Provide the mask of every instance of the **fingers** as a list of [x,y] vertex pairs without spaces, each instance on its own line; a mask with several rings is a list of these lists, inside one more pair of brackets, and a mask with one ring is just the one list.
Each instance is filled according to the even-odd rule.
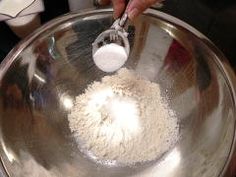
[[[130,3],[127,9],[127,11],[128,15],[131,20],[135,19],[138,15],[157,2],[161,2],[164,0],[130,0]],[[112,1],[114,12],[114,17],[115,19],[120,17],[124,11],[125,9],[125,1],[127,0],[98,0],[99,4],[104,5],[106,5],[110,3],[110,1]]]
[[151,6],[157,2],[159,2],[162,0],[133,0],[128,7],[127,12],[130,19],[132,20],[136,17],[141,13]]
[[125,6],[125,0],[112,0],[112,2],[114,10],[114,17],[115,19],[120,17],[123,12],[124,12]]
[[120,17],[123,12],[124,12],[125,6],[125,0],[97,0],[97,3],[100,5],[109,5],[112,1],[114,12],[114,17],[115,19]]

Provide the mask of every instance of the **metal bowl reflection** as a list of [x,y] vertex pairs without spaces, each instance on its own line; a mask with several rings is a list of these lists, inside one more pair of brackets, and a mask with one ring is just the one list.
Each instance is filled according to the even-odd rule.
[[92,58],[92,43],[97,36],[112,24],[112,10],[99,10],[73,14],[65,15],[47,24],[23,41],[9,54],[0,67],[0,127],[0,144],[1,157],[5,172],[10,176],[43,176],[98,177],[122,177],[126,176],[141,177],[159,176],[164,177],[204,176],[211,177],[223,175],[230,159],[234,144],[235,122],[235,78],[231,69],[223,56],[208,39],[188,25],[170,16],[151,9],[141,16],[134,24],[130,24],[128,28],[131,47],[131,55],[125,66],[134,70],[154,82],[161,84],[162,93],[168,98],[170,107],[177,112],[180,122],[182,138],[173,149],[156,162],[138,167],[109,167],[93,163],[79,151],[68,126],[67,115],[73,105],[73,101],[78,94],[82,93],[88,84],[107,75],[95,67]]

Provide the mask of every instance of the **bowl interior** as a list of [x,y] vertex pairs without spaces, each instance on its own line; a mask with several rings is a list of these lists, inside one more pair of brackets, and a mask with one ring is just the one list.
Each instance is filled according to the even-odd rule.
[[107,74],[99,70],[93,63],[91,51],[91,44],[100,33],[110,27],[112,23],[112,14],[110,10],[102,10],[64,16],[50,23],[19,45],[8,57],[1,67],[0,103],[1,153],[2,161],[7,172],[11,176],[42,176],[101,177],[137,176],[141,177],[158,176],[174,177],[182,176],[201,176],[212,177],[220,175],[228,160],[234,138],[235,118],[234,92],[227,74],[220,60],[222,56],[207,42],[203,40],[180,24],[169,22],[169,16],[164,17],[153,11],[148,11],[128,27],[131,50],[131,54],[125,67],[132,69],[139,74],[153,82],[159,83],[161,87],[161,93],[168,101],[169,106],[176,112],[179,119],[181,139],[173,148],[154,163],[139,166],[117,167],[110,167],[96,164],[84,156],[79,150],[69,128],[67,116],[70,111],[76,96],[83,93],[88,84],[99,80]]

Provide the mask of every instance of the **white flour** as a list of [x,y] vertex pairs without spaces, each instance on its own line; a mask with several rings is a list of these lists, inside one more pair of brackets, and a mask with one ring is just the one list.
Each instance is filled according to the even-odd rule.
[[178,121],[174,113],[168,109],[168,106],[161,97],[159,85],[150,82],[134,74],[133,72],[126,69],[121,69],[116,75],[104,77],[101,82],[95,82],[88,86],[84,94],[79,95],[76,99],[76,101],[71,113],[68,117],[70,129],[74,134],[80,148],[93,156],[97,161],[109,161],[121,164],[133,164],[137,162],[142,162],[154,160],[170,149],[174,143],[178,140],[179,130]]
[[124,47],[114,43],[112,43],[103,46],[97,50],[93,57],[95,63],[98,68],[105,72],[113,72],[119,69],[123,66],[126,61],[128,57]]

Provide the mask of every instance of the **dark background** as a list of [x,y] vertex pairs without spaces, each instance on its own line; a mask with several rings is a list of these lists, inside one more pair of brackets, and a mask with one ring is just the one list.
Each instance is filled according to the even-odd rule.
[[[227,57],[234,68],[236,68],[236,60],[235,62],[236,54],[236,0],[166,0],[164,3],[163,11],[176,17],[179,18],[188,23],[200,31],[213,41],[222,51]],[[5,56],[14,46],[19,40],[4,22],[0,22],[0,61],[2,61]],[[57,2],[50,0],[44,0],[46,11],[41,14],[42,23],[44,23],[51,19],[56,17],[69,11],[67,0],[57,0]]]

